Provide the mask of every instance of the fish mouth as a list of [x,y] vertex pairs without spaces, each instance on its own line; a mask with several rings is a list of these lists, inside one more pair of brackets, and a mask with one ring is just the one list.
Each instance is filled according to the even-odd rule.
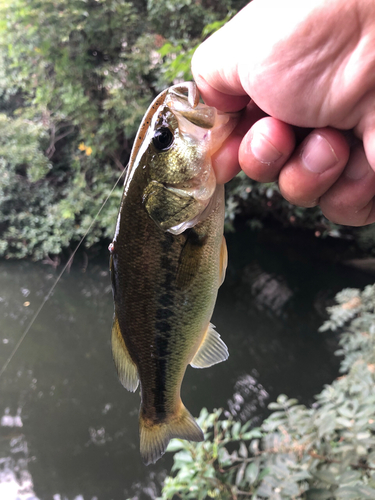
[[170,87],[168,91],[169,94],[173,94],[176,98],[183,101],[187,101],[192,108],[196,108],[200,101],[200,95],[197,86],[195,82],[185,82],[180,84],[176,84]]
[[230,113],[226,112],[222,112],[201,102],[199,91],[195,82],[186,82],[174,85],[168,89],[165,98],[164,105],[168,106],[178,119],[180,130],[185,134],[195,135],[192,126],[198,126],[202,131],[201,139],[207,139],[210,146],[210,155],[214,154],[222,145],[237,125],[241,112]]
[[164,104],[170,108],[175,114],[188,120],[192,124],[204,129],[209,129],[213,128],[215,124],[216,110],[215,108],[207,106],[200,102],[200,95],[195,82],[186,82],[184,83],[175,85],[169,88],[165,99]]

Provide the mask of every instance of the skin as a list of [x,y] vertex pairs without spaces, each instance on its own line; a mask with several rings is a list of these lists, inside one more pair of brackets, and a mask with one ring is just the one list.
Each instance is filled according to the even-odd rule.
[[336,223],[357,226],[375,222],[375,3],[370,0],[292,0],[254,0],[226,25],[203,43],[196,51],[192,63],[193,76],[205,102],[224,111],[236,111],[245,107],[240,123],[215,156],[214,163],[218,182],[227,182],[242,169],[252,179],[262,182],[278,181],[281,192],[286,199],[297,206],[312,207],[319,204],[326,217]]

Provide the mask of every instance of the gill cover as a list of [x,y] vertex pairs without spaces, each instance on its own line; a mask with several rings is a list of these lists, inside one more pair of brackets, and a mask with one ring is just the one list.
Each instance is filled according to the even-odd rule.
[[233,114],[221,113],[214,108],[207,106],[199,101],[199,95],[195,82],[187,82],[172,87],[157,97],[150,107],[148,128],[143,147],[139,145],[139,154],[146,155],[148,182],[143,193],[143,201],[145,209],[152,220],[164,231],[179,234],[203,220],[212,210],[216,181],[211,159],[213,155],[232,131],[237,121]]

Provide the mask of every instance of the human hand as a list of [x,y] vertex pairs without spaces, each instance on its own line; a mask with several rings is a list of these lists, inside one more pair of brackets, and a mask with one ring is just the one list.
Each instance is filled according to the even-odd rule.
[[[357,226],[375,222],[375,3],[369,0],[254,0],[228,23],[200,46],[194,55],[192,63],[193,76],[205,102],[224,111],[237,111],[247,106],[239,124],[213,160],[218,182],[227,182],[242,168],[249,177],[260,182],[278,181],[281,193],[291,203],[309,208],[319,204],[326,217],[336,223]],[[305,138],[298,144],[296,135]]]

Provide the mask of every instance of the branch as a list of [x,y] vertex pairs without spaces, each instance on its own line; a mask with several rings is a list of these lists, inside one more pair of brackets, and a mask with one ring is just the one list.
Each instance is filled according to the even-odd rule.
[[113,160],[118,168],[122,171],[124,171],[126,167],[124,167],[124,166],[118,158],[116,154],[112,153],[109,153],[110,156]]
[[47,155],[48,159],[51,159],[55,151],[55,144],[60,140],[74,131],[74,126],[73,126],[66,132],[56,137],[55,135],[56,131],[56,127],[53,123],[51,126],[51,139],[50,144],[46,150],[45,153]]

